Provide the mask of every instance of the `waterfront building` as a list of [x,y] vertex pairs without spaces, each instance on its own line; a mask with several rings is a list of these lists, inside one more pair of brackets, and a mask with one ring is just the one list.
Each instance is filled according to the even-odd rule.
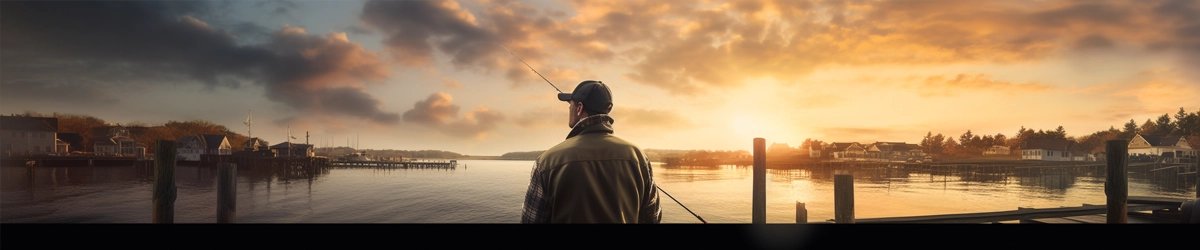
[[185,136],[178,141],[177,148],[177,158],[187,161],[201,161],[201,155],[232,155],[232,148],[226,135],[208,134],[199,134],[197,135]]
[[55,154],[57,146],[56,140],[57,138],[58,122],[58,118],[48,117],[14,116],[0,116],[0,149],[5,155],[20,154]]

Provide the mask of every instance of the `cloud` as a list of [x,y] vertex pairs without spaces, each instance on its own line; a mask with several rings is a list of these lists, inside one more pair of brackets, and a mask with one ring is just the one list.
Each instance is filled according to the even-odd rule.
[[[960,63],[983,63],[1002,64],[1043,60],[1055,55],[1056,51],[1067,48],[1103,49],[1119,42],[1171,48],[1187,48],[1200,43],[1188,39],[1193,27],[1198,27],[1196,2],[1177,1],[1033,2],[1014,3],[1006,1],[891,1],[875,2],[853,1],[737,1],[729,4],[715,3],[716,7],[684,4],[674,5],[653,18],[635,21],[646,27],[676,32],[657,32],[643,40],[625,40],[621,42],[653,44],[625,76],[632,80],[683,95],[692,95],[742,86],[744,79],[768,77],[784,82],[806,75],[823,67],[867,65],[946,65]],[[607,7],[608,1],[579,1],[575,8]],[[605,19],[593,18],[596,26],[605,26]],[[1157,15],[1169,10],[1173,15]]]
[[433,64],[433,54],[435,49],[448,54],[453,64],[460,66],[478,65],[497,51],[495,34],[480,27],[471,13],[464,9],[456,1],[369,1],[364,4],[361,18],[368,25],[383,32],[387,37],[384,42],[393,59],[401,64],[413,66],[427,66]]
[[470,112],[466,113],[462,119],[451,121],[441,131],[452,136],[467,138],[482,139],[493,132],[499,123],[505,120],[504,115],[498,111],[493,110],[480,106]]
[[373,1],[366,2],[360,18],[366,26],[386,36],[384,44],[393,62],[401,65],[413,67],[428,67],[434,64],[434,55],[439,52],[449,58],[449,62],[460,70],[500,73],[510,81],[513,87],[524,87],[543,81],[527,67],[532,67],[552,82],[570,82],[579,80],[581,70],[567,68],[545,62],[550,55],[557,54],[584,60],[603,61],[613,58],[615,54],[607,44],[569,26],[562,20],[551,19],[555,12],[540,12],[531,6],[515,1],[500,1],[488,2],[480,13],[474,14],[454,1],[443,0],[427,1]]
[[669,110],[665,110],[641,108],[627,108],[615,107],[611,114],[615,121],[614,126],[619,126],[628,128],[647,129],[655,130],[660,129],[676,130],[692,128],[696,125],[688,119],[677,113]]
[[1010,95],[1015,94],[1035,92],[1042,92],[1051,90],[1053,87],[1034,82],[1020,83],[1013,83],[1006,81],[991,80],[989,75],[985,74],[968,75],[964,74],[959,74],[953,77],[949,77],[942,75],[927,76],[922,79],[912,80],[903,86],[914,89],[922,97],[942,97],[955,96],[964,91],[976,91],[999,92],[1005,93]]
[[[205,2],[179,1],[100,1],[69,2],[53,1],[31,2],[4,2],[1,25],[6,35],[0,42],[0,59],[7,62],[22,61],[39,62],[35,65],[6,63],[0,66],[3,81],[34,85],[50,85],[67,82],[92,82],[126,88],[138,84],[166,84],[199,82],[211,87],[240,88],[245,81],[263,86],[269,99],[306,113],[359,118],[381,124],[399,123],[399,114],[379,110],[381,102],[365,92],[366,84],[387,79],[390,73],[377,55],[346,39],[345,34],[309,35],[302,28],[286,26],[275,32],[263,44],[242,44],[231,32],[215,29],[198,17],[208,16],[211,9]],[[255,25],[241,25],[236,31],[246,33],[257,33],[262,31]],[[128,65],[128,67],[96,67],[80,70],[78,64],[93,65]],[[40,94],[36,92],[19,92],[33,88],[15,87],[14,95]],[[91,88],[78,88],[83,96]]]
[[446,124],[449,120],[456,117],[460,107],[452,103],[453,99],[448,93],[438,92],[428,96],[425,100],[417,102],[412,110],[406,111],[403,115],[403,120],[407,122],[411,122],[429,126],[438,126]]
[[462,89],[462,83],[459,81],[451,78],[445,77],[442,78],[443,83],[443,87],[444,86],[450,89]]
[[481,139],[495,130],[499,123],[505,121],[504,113],[482,106],[478,107],[458,118],[460,107],[454,104],[452,96],[442,92],[432,94],[425,99],[414,104],[414,108],[403,113],[403,120],[433,128],[444,134],[456,137]]
[[563,108],[555,110],[543,108],[524,112],[513,121],[521,128],[535,129],[556,128],[566,128],[567,124],[568,112],[566,108]]

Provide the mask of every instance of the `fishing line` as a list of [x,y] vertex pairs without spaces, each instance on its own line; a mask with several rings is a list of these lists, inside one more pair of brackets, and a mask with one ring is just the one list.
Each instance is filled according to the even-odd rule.
[[708,223],[704,220],[698,215],[693,212],[668,193],[660,187],[657,189],[665,194],[690,213],[700,220],[703,224],[707,224]]
[[[504,45],[497,42],[496,44],[503,48],[525,65],[532,71],[540,77],[549,84],[560,93],[563,91],[560,90],[547,79],[538,72],[528,64],[522,59],[510,50],[505,47]],[[701,221],[702,223],[706,224],[708,223],[698,215],[693,212],[688,208],[664,190],[656,185],[657,189],[665,194],[690,213]]]
[[553,87],[560,93],[562,93],[562,91],[560,90],[543,76],[535,70],[529,65],[521,59],[521,58],[501,44],[497,43],[499,45],[515,57],[521,62],[527,66],[532,71],[548,83]]

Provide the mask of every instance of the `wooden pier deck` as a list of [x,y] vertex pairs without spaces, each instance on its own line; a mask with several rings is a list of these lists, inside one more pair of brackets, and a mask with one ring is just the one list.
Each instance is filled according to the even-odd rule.
[[330,166],[338,168],[390,168],[413,169],[455,169],[459,164],[455,161],[374,161],[331,161]]
[[[904,223],[919,224],[923,223],[944,224],[984,224],[988,223],[999,224],[1013,223],[1028,224],[1107,224],[1107,205],[1084,204],[1078,207],[1046,208],[1020,208],[1016,210],[1006,211],[918,216],[855,219],[855,223],[864,224],[881,223]],[[1172,224],[1181,223],[1179,212],[1182,204],[1189,200],[1155,197],[1131,196],[1128,202],[1128,224]]]

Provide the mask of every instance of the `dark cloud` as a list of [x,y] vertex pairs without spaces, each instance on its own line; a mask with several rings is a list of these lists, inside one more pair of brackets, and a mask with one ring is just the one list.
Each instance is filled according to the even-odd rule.
[[1110,39],[1100,35],[1091,35],[1089,36],[1083,37],[1077,40],[1075,45],[1075,49],[1102,49],[1110,47],[1114,44]]
[[[365,25],[387,37],[384,42],[391,59],[396,63],[409,66],[430,66],[433,62],[435,53],[440,53],[450,58],[450,63],[461,70],[473,70],[503,74],[512,83],[513,87],[522,87],[543,81],[519,61],[524,61],[553,82],[579,81],[577,70],[556,66],[545,62],[550,55],[561,55],[585,61],[604,61],[613,59],[616,55],[603,39],[597,39],[597,34],[574,29],[562,20],[551,19],[555,12],[543,12],[517,1],[490,1],[477,16],[454,1],[445,0],[423,1],[393,1],[381,0],[367,2],[360,17]],[[632,27],[638,24],[628,23]]]
[[478,66],[483,60],[496,54],[498,41],[493,33],[482,28],[476,22],[474,16],[453,1],[367,1],[364,6],[361,17],[367,24],[383,32],[386,37],[385,44],[394,59],[408,65],[427,65],[432,64],[434,49],[449,55],[453,64],[460,66]]
[[499,123],[505,120],[504,114],[481,106],[465,114],[462,118],[457,118],[460,107],[454,104],[452,96],[441,92],[437,92],[414,104],[414,108],[402,114],[404,121],[415,123],[434,128],[447,135],[458,137],[479,139],[485,136],[495,129]]
[[[266,87],[268,98],[301,111],[325,115],[355,117],[379,123],[397,123],[400,115],[379,110],[379,102],[364,91],[365,84],[385,80],[389,73],[377,56],[345,38],[344,34],[310,35],[297,27],[286,27],[269,35],[262,44],[242,45],[233,33],[213,28],[195,16],[209,16],[210,7],[203,2],[183,1],[88,1],[76,2],[54,1],[7,2],[3,4],[0,26],[5,33],[0,42],[0,59],[6,62],[40,62],[36,66],[8,63],[0,65],[0,74],[7,83],[52,85],[56,82],[78,82],[88,84],[126,85],[137,82],[153,82],[159,79],[173,79],[150,84],[201,82],[211,87],[240,87],[243,80]],[[263,29],[252,23],[234,27],[235,33],[263,35]],[[35,92],[20,92],[33,88],[12,87],[6,83],[5,95],[40,94]],[[123,68],[81,69],[76,64],[105,65],[130,65]],[[97,88],[76,86],[60,90],[87,95]]]

